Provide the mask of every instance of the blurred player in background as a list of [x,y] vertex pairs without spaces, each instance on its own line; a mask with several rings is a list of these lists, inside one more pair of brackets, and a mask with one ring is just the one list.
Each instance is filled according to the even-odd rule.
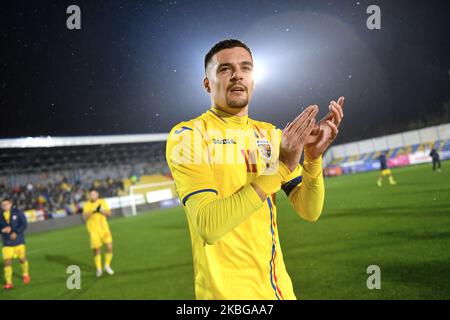
[[380,162],[380,173],[379,177],[377,181],[377,186],[382,187],[384,177],[388,177],[389,182],[391,185],[395,185],[397,183],[394,179],[391,171],[388,167],[387,160],[387,152],[382,152],[378,159]]
[[86,221],[87,229],[89,233],[91,246],[94,256],[94,260],[96,268],[96,276],[99,277],[103,274],[102,267],[101,249],[104,244],[106,248],[104,269],[109,275],[113,275],[115,273],[111,268],[111,264],[113,253],[112,236],[106,217],[111,215],[111,211],[107,203],[104,199],[100,199],[96,189],[92,188],[89,192],[89,200],[84,204],[83,211],[83,217]]
[[2,236],[3,244],[2,252],[4,265],[4,273],[5,283],[3,287],[5,289],[13,289],[13,284],[12,280],[13,274],[13,269],[12,265],[13,259],[18,258],[21,265],[23,282],[27,285],[30,281],[29,270],[29,265],[26,256],[25,238],[24,233],[27,226],[27,222],[25,214],[20,210],[12,206],[12,200],[8,198],[3,199],[1,204],[2,208],[2,212],[0,216],[0,228]]
[[429,154],[429,155],[432,159],[433,171],[436,171],[436,166],[438,172],[441,172],[441,167],[440,156],[436,148],[432,148],[432,149]]
[[[204,89],[211,97],[211,108],[197,118],[180,123],[171,130],[167,141],[166,158],[176,184],[177,191],[186,213],[191,237],[194,265],[196,299],[296,299],[291,280],[286,270],[281,249],[276,221],[277,213],[275,193],[282,188],[288,196],[290,204],[301,218],[312,222],[318,219],[322,211],[324,196],[324,184],[322,172],[322,154],[335,138],[343,115],[342,106],[345,98],[330,102],[328,115],[318,123],[314,120],[319,110],[316,105],[310,106],[282,130],[269,123],[251,119],[248,115],[248,106],[254,90],[253,59],[249,48],[236,38],[218,42],[205,56],[205,68]],[[223,162],[218,153],[223,149],[233,155],[228,162]],[[204,157],[204,151],[212,150],[216,157]],[[303,166],[299,163],[303,150],[305,157]],[[184,152],[180,159],[180,149]]]

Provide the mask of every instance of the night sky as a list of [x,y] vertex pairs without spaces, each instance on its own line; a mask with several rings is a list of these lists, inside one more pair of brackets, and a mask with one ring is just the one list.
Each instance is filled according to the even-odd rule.
[[[227,37],[239,38],[248,44],[253,51],[256,67],[263,67],[263,77],[257,84],[254,97],[248,112],[255,119],[271,122],[281,127],[309,104],[318,104],[322,115],[326,114],[329,101],[342,95],[346,97],[345,116],[337,143],[347,142],[400,131],[427,114],[439,114],[445,102],[450,100],[450,1],[263,1],[234,0],[222,1],[72,1],[2,1],[0,16],[1,33],[0,90],[0,138],[49,135],[57,136],[121,134],[168,132],[175,123],[197,116],[210,107],[210,98],[202,89],[204,55],[215,42]],[[81,7],[81,30],[70,31],[66,27],[66,9],[71,3]],[[366,7],[375,3],[381,7],[381,30],[369,30],[366,26]]]

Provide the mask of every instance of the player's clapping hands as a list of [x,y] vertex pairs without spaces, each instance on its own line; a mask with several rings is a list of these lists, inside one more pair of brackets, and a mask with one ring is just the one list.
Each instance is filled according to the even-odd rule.
[[310,159],[315,159],[322,155],[325,151],[335,139],[338,133],[338,129],[344,116],[343,111],[344,97],[341,96],[337,101],[331,101],[329,107],[329,113],[322,119],[317,123],[308,138],[305,147],[305,156]]
[[304,147],[307,142],[307,140],[315,126],[316,122],[315,118],[319,110],[317,105],[312,105],[307,108],[291,122],[287,124],[283,130],[280,149],[280,161],[282,162],[292,171],[296,168],[299,163]]
[[309,159],[315,159],[322,155],[323,153],[330,145],[337,136],[339,127],[343,117],[343,111],[344,97],[340,97],[337,102],[331,101],[329,107],[329,113],[317,123],[315,118],[318,113],[319,109],[317,105],[312,105],[307,108],[291,122],[287,124],[283,130],[280,149],[280,159],[291,171],[295,169],[299,162],[303,151],[305,151],[305,156]]

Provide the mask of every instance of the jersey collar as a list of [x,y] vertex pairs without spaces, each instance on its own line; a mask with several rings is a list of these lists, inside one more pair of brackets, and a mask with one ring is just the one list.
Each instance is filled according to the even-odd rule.
[[249,119],[248,115],[242,116],[237,116],[223,111],[214,106],[212,106],[209,110],[214,116],[218,118],[224,123],[234,128],[244,128],[248,125]]

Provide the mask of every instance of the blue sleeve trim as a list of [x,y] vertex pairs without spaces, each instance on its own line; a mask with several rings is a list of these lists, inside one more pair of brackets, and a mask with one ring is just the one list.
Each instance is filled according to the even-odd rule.
[[281,186],[282,190],[286,193],[287,197],[295,187],[302,182],[302,177],[301,175],[289,181]]
[[213,189],[201,189],[190,193],[183,198],[182,203],[184,206],[186,202],[192,195],[198,194],[196,193],[207,192],[212,192],[216,194],[216,195],[218,194],[217,190]]
[[182,126],[181,129],[174,131],[175,134],[179,134],[185,130],[189,130],[193,131],[193,129],[189,127],[185,126]]

